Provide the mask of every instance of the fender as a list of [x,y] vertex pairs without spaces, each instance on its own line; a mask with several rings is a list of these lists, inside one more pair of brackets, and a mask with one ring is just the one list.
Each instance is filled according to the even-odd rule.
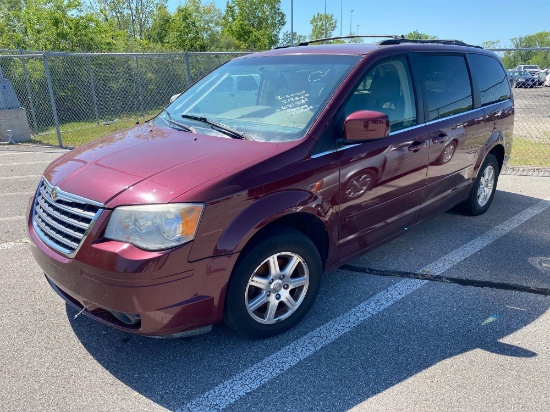
[[328,221],[333,213],[332,207],[326,200],[314,193],[301,190],[287,190],[270,194],[256,201],[241,211],[237,217],[233,220],[223,232],[213,251],[212,255],[218,255],[235,253],[240,252],[251,238],[261,229],[271,222],[277,219],[297,212],[304,213],[309,213],[318,217],[324,224],[330,237]]
[[474,181],[482,164],[488,153],[490,153],[496,146],[501,145],[505,150],[505,141],[503,136],[500,131],[494,131],[489,137],[482,148],[474,166],[472,177]]
[[491,134],[480,149],[478,157],[475,162],[472,174],[472,181],[476,178],[479,170],[486,156],[496,147],[501,145],[504,152],[503,164],[506,164],[510,155],[512,142],[513,130],[513,122],[515,110],[513,98],[512,98],[486,109],[485,113],[492,125],[492,129]]

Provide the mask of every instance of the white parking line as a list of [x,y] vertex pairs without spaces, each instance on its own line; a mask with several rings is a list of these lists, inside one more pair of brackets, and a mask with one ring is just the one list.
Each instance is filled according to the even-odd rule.
[[24,175],[22,176],[6,176],[0,177],[0,180],[19,179],[23,179],[30,178],[41,177],[41,175]]
[[18,240],[4,243],[0,243],[0,250],[10,249],[14,247],[20,246],[26,244],[27,244],[30,242],[26,239],[22,239]]
[[8,151],[1,153],[0,152],[0,156],[19,155],[40,154],[40,155],[51,154],[62,154],[68,152],[65,150],[61,151]]
[[21,220],[21,221],[25,219],[25,216],[12,216],[10,217],[0,217],[0,222],[9,221],[14,221]]
[[8,163],[4,164],[0,163],[0,167],[3,166],[16,166],[20,165],[39,164],[44,164],[51,163],[51,160],[45,160],[41,161],[28,162],[12,163]]
[[[249,368],[229,379],[181,407],[178,411],[209,411],[220,410],[225,408],[259,387],[270,381],[305,359],[352,330],[372,316],[376,315],[413,292],[429,281],[408,279],[395,284],[340,316],[319,327],[301,338]],[[437,260],[419,271],[439,275],[492,243],[531,218],[550,207],[550,198],[541,201],[468,243]]]
[[29,197],[35,193],[34,191],[32,192],[8,192],[6,193],[0,192],[0,196],[29,196]]

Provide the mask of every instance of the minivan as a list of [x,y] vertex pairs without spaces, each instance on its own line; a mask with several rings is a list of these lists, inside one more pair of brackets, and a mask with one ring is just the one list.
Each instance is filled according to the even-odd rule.
[[[284,332],[298,323],[313,305],[324,273],[338,267],[423,221],[458,205],[471,216],[485,213],[493,200],[499,174],[510,157],[515,104],[504,68],[494,53],[457,41],[405,39],[396,35],[372,44],[302,45],[246,55],[224,64],[192,85],[151,120],[73,150],[49,164],[29,205],[28,228],[33,254],[50,285],[69,305],[100,322],[128,332],[149,336],[185,336],[205,332],[221,320],[246,337],[265,338]],[[229,89],[234,96],[231,107],[212,103]],[[239,91],[239,78],[253,83]]]

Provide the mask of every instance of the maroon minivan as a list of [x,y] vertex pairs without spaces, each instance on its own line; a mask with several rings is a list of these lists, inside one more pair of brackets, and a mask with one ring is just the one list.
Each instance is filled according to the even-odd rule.
[[28,222],[33,254],[51,286],[70,305],[96,320],[128,332],[152,336],[183,336],[207,331],[222,320],[238,332],[251,337],[269,337],[288,330],[306,314],[316,298],[323,273],[357,257],[412,226],[460,203],[471,216],[486,212],[492,201],[499,173],[510,156],[514,111],[513,99],[504,68],[494,53],[456,41],[415,41],[395,37],[373,44],[305,45],[253,54],[230,61],[195,83],[152,120],[71,151],[49,165],[30,204]]

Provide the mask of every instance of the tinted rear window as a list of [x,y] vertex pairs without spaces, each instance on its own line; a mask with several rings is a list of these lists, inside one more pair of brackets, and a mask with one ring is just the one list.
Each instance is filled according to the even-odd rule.
[[510,90],[509,83],[505,71],[497,60],[489,56],[473,54],[469,56],[469,61],[473,72],[477,76],[479,83],[481,98],[481,105],[483,106],[500,101],[510,99]]
[[460,55],[420,55],[418,60],[420,65],[421,80],[425,87],[429,116],[429,120],[433,120],[453,115],[472,109],[473,103],[471,86],[469,74],[464,57]]

